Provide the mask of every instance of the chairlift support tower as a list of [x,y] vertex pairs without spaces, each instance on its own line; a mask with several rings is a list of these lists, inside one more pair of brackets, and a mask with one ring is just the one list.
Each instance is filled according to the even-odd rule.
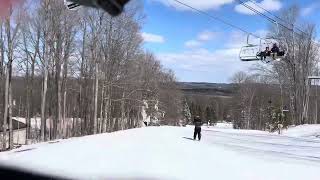
[[[318,120],[317,117],[318,119],[318,104],[317,100],[318,102],[317,98],[318,100],[317,95],[318,84],[316,84],[315,101],[316,102],[315,105],[316,112],[315,117],[315,122],[319,121]],[[308,78],[310,81],[315,80],[319,80],[320,78],[320,76],[308,76]]]

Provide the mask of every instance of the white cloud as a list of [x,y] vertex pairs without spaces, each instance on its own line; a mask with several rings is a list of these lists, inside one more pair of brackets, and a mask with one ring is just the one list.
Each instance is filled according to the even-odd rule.
[[198,36],[198,40],[203,41],[208,41],[213,39],[216,35],[216,33],[209,31],[205,31],[201,32]]
[[302,16],[307,16],[311,14],[319,8],[320,4],[320,3],[314,3],[306,7],[302,8],[301,13]]
[[[198,46],[186,50],[181,52],[165,53],[160,53],[156,54],[158,58],[164,65],[164,66],[174,70],[178,78],[187,81],[193,80],[196,81],[226,82],[229,82],[229,78],[237,71],[245,71],[254,64],[258,62],[242,62],[239,58],[240,50],[242,46],[246,45],[246,34],[238,31],[233,31],[233,32],[225,34],[226,39],[221,44],[221,48],[212,51]],[[263,37],[268,33],[264,30],[259,30],[254,33]],[[253,38],[255,37],[250,37],[250,43],[259,43],[259,39]],[[200,41],[196,40],[197,42],[204,43],[204,41]]]
[[146,33],[144,32],[140,35],[143,37],[144,41],[144,42],[159,43],[164,43],[165,41],[164,37],[163,36],[150,33]]
[[[193,7],[202,10],[217,9],[226,4],[229,4],[233,2],[235,0],[180,0],[180,1]],[[171,6],[179,10],[192,10],[178,3],[173,0],[154,0],[152,1],[157,1],[167,6]]]
[[[239,56],[240,48],[227,48],[225,49],[220,49],[213,51],[209,51],[206,49],[189,50],[179,53],[165,53],[157,54],[157,56],[163,64],[167,67],[174,69],[176,72],[179,71],[189,72],[195,76],[201,74],[201,78],[196,81],[208,81],[212,80],[222,82],[227,82],[229,79],[235,72],[248,69],[251,65],[257,62],[243,62],[239,60]],[[177,73],[177,78],[187,80],[189,79],[185,79],[186,75]]]
[[[279,1],[281,0],[263,0],[260,2],[256,2],[258,1],[252,0],[256,3],[254,3],[250,1],[245,2],[245,4],[253,8],[258,10],[259,11],[264,13],[264,10],[260,8],[261,7],[262,7],[266,10],[271,11],[277,11],[281,9],[282,5],[283,4]],[[257,14],[241,4],[239,4],[235,6],[235,10],[236,12],[248,15],[253,15]],[[259,5],[260,7],[258,7]]]
[[310,6],[312,7],[307,7],[302,9],[301,12],[302,15],[305,16],[306,16],[312,13],[315,9],[315,7]]
[[216,37],[217,33],[211,31],[205,30],[198,34],[196,40],[193,39],[193,40],[186,41],[184,45],[186,46],[184,47],[191,48],[200,47],[202,45],[206,42],[211,40]]
[[191,48],[198,47],[202,45],[203,44],[199,41],[195,40],[188,40],[190,41],[186,41],[185,44],[186,47]]

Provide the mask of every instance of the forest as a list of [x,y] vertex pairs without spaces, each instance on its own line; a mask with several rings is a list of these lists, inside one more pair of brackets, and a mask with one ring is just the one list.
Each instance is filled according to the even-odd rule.
[[89,8],[82,8],[76,11],[71,11],[66,8],[63,1],[49,0],[28,0],[22,5],[12,6],[6,17],[0,19],[0,110],[1,142],[2,149],[14,149],[13,136],[15,119],[19,118],[24,120],[26,125],[26,144],[63,138],[101,133],[140,127],[147,118],[149,124],[156,123],[176,125],[181,114],[181,95],[176,86],[174,73],[170,70],[163,67],[154,55],[143,47],[143,40],[141,34],[141,28],[144,18],[142,1],[134,1],[127,5],[126,12],[116,17],[112,17],[103,11]]

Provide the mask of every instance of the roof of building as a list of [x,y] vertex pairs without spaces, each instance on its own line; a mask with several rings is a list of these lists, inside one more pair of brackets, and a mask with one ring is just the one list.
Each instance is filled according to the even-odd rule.
[[[26,124],[16,120],[17,119],[12,118],[12,124],[13,130],[23,129],[26,128]],[[0,128],[0,132],[4,131],[2,129],[2,128]],[[9,128],[6,129],[9,130]]]

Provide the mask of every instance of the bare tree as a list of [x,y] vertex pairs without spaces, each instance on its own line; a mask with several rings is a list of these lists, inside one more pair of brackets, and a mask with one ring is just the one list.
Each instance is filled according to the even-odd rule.
[[[4,30],[5,36],[4,34],[6,44],[4,46],[5,51],[7,63],[6,64],[6,75],[5,86],[4,109],[4,121],[3,125],[6,126],[7,122],[9,123],[9,149],[13,149],[13,139],[12,118],[12,109],[13,105],[12,100],[12,77],[13,61],[18,58],[15,55],[19,41],[19,30],[20,26],[19,13],[15,14],[14,13],[13,8],[11,5],[9,12],[9,13],[5,19],[4,26]],[[11,20],[15,17],[16,17],[15,21]],[[6,136],[6,134],[4,131],[4,136]]]
[[[314,38],[314,25],[304,25],[303,28],[304,33],[298,33],[290,29],[284,28],[279,28],[279,34],[276,30],[272,31],[277,33],[272,34],[276,37],[281,40],[279,44],[288,44],[289,48],[287,53],[288,55],[283,59],[283,63],[274,64],[277,66],[283,66],[281,69],[285,71],[283,78],[285,82],[289,82],[288,86],[290,99],[290,111],[292,119],[292,124],[302,124],[306,122],[309,102],[310,85],[309,82],[308,77],[314,70],[314,66],[317,61],[317,54],[318,50],[313,40]],[[284,10],[281,15],[293,28],[298,25],[299,7],[294,6]],[[300,29],[303,25],[299,25]]]
[[[176,125],[181,115],[181,95],[175,84],[174,74],[170,71],[164,69],[152,53],[143,51],[140,29],[141,9],[138,4],[131,4],[132,8],[125,13],[117,17],[112,17],[103,12],[84,8],[78,11],[67,11],[61,1],[46,0],[27,4],[33,7],[29,11],[23,11],[23,22],[21,26],[21,36],[12,37],[18,21],[14,21],[11,30],[12,45],[18,44],[19,58],[10,66],[16,68],[16,73],[26,77],[17,84],[14,93],[10,95],[10,76],[8,78],[5,96],[6,112],[0,116],[10,117],[12,115],[22,116],[20,112],[24,111],[27,127],[27,139],[32,139],[36,141],[99,133],[137,127],[141,126],[142,118],[141,114],[144,106],[148,105],[146,113],[152,120]],[[1,23],[0,59],[15,59],[4,52],[9,52],[7,42],[8,26],[6,22]],[[20,96],[22,102],[26,102],[19,105],[19,110],[10,111],[10,102]],[[35,122],[39,120],[38,113],[41,119],[40,128]],[[10,63],[6,63],[6,72],[9,72]],[[19,87],[26,87],[26,91],[20,92]],[[4,128],[9,121],[5,121],[0,125]],[[18,82],[19,78],[14,75],[13,80]],[[6,82],[0,82],[5,86]],[[41,82],[41,88],[37,84]]]

